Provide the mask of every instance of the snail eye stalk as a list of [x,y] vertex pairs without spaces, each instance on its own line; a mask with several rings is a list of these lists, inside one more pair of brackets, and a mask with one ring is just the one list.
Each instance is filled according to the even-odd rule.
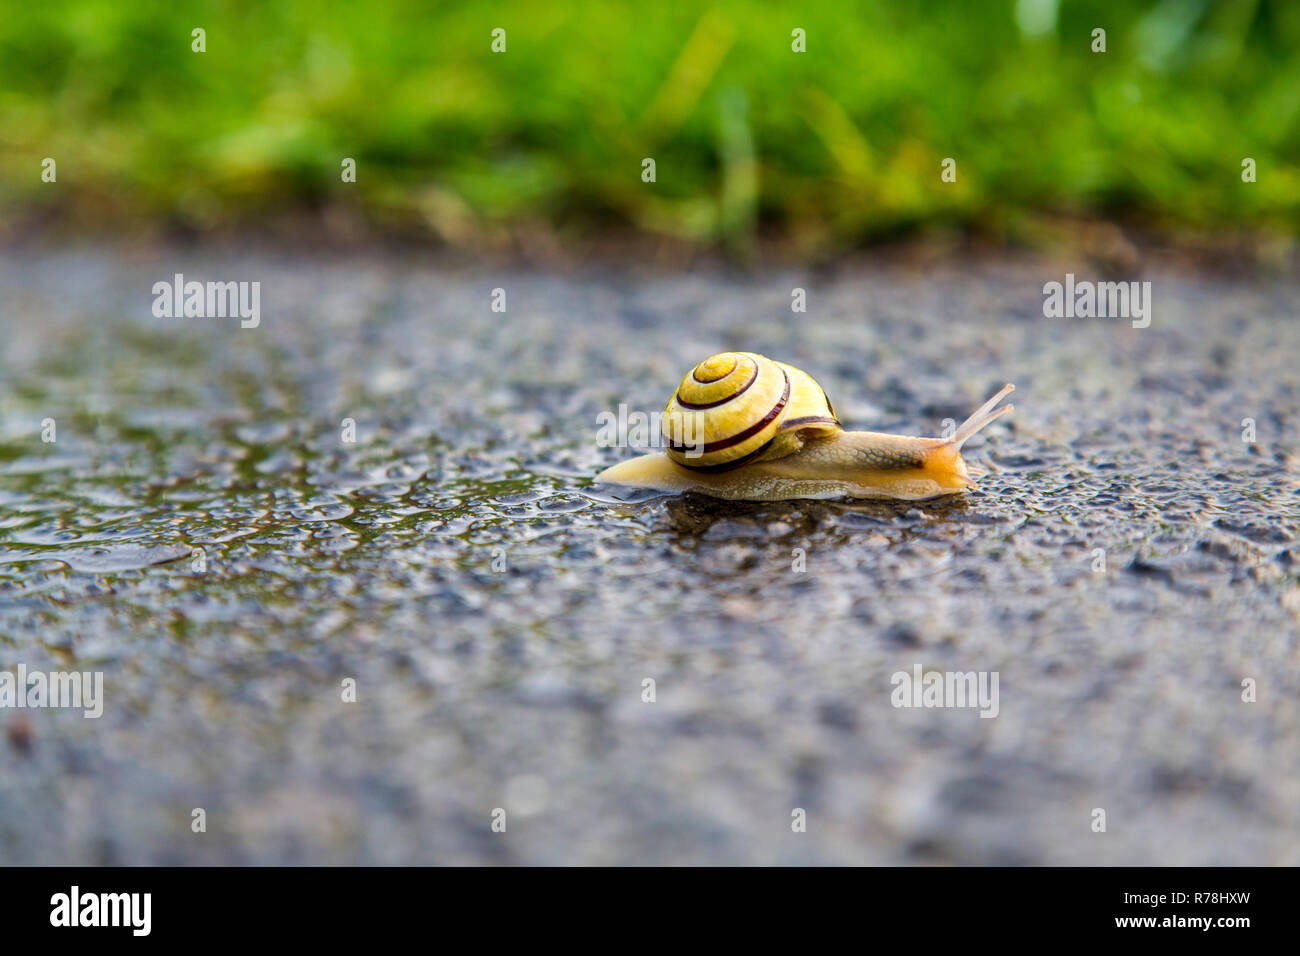
[[953,444],[960,449],[965,442],[990,423],[1000,417],[1013,411],[1015,406],[1009,405],[995,409],[998,403],[1014,390],[1014,385],[1008,383],[961,424],[949,440]]

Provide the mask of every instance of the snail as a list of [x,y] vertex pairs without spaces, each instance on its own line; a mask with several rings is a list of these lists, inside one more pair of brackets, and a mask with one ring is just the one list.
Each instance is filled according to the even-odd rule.
[[960,452],[965,441],[1014,407],[996,405],[1015,388],[1007,384],[945,439],[844,430],[823,388],[807,372],[755,353],[725,352],[707,358],[688,373],[668,402],[661,421],[666,450],[630,459],[601,471],[596,480],[610,484],[675,493],[695,491],[719,498],[750,501],[842,497],[922,500],[960,492],[974,486]]

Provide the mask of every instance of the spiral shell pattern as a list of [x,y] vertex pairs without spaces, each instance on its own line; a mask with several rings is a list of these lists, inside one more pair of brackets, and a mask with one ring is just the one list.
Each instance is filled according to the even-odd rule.
[[780,437],[793,429],[836,430],[840,427],[825,393],[807,373],[756,353],[728,352],[714,355],[700,363],[686,376],[666,406],[662,426],[669,456],[681,466],[702,471],[724,471],[760,457],[775,457],[782,453]]

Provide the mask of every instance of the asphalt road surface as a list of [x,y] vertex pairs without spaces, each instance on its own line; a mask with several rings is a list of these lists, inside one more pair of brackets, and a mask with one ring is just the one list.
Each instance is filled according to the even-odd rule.
[[[0,864],[295,863],[1300,864],[1300,439],[1300,285],[1153,272],[1149,328],[1121,319],[1043,317],[1043,286],[1071,268],[1027,260],[919,270],[869,265],[831,272],[677,273],[605,266],[570,274],[437,267],[413,258],[308,259],[264,253],[117,254],[91,248],[0,259],[0,671],[102,673],[102,717],[71,709],[0,708]],[[986,473],[965,499],[921,505],[823,502],[732,506],[697,498],[617,503],[591,476],[633,451],[598,446],[598,414],[619,408],[656,412],[693,363],[724,348],[759,351],[810,371],[851,426],[932,436],[1011,380],[1017,410],[967,445],[967,459]],[[156,317],[154,283],[187,280],[260,281],[259,319]],[[899,680],[918,673],[997,675],[996,717],[972,707],[894,707]],[[791,312],[792,289],[806,289],[807,312]]]

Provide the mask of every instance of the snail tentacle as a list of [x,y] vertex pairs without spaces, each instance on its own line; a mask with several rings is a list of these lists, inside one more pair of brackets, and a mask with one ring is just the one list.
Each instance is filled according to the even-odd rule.
[[1014,405],[1008,405],[994,411],[995,406],[1015,389],[1015,385],[1008,383],[970,416],[959,426],[949,440],[959,448],[971,437],[997,418],[1014,410]]

